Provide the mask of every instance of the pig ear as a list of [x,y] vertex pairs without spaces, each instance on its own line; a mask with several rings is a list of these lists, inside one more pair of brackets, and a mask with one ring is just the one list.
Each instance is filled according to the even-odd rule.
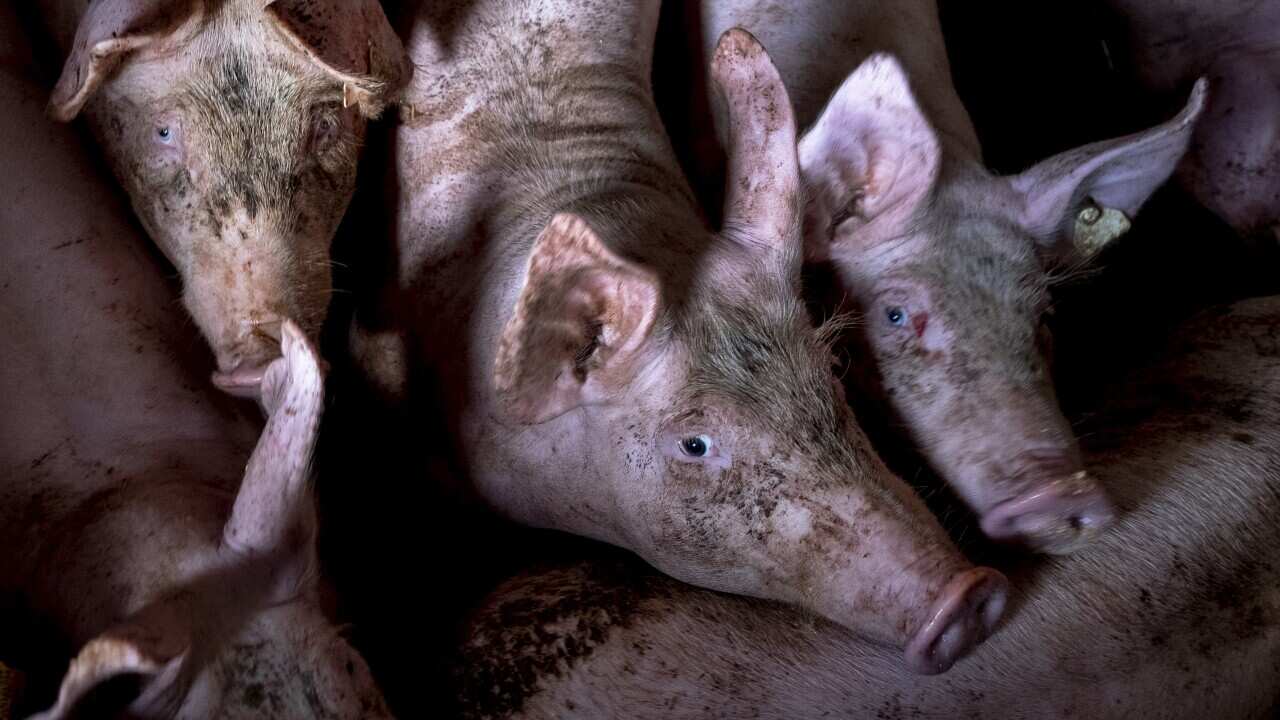
[[603,244],[582,218],[569,214],[556,215],[536,241],[528,267],[526,284],[500,340],[494,372],[495,387],[511,415],[519,422],[536,423],[550,420],[576,407],[606,401],[611,393],[630,379],[634,358],[650,333],[658,311],[659,284],[650,271],[619,256]]
[[728,120],[727,156],[728,165],[723,234],[748,244],[772,249],[797,247],[800,233],[800,187],[794,114],[784,85],[773,63],[756,38],[742,28],[732,28],[721,35],[711,65],[711,74]]
[[198,20],[203,12],[203,3],[191,0],[99,0],[89,4],[77,30],[70,54],[51,96],[48,108],[49,115],[58,121],[67,122],[74,118],[92,95],[130,52],[175,38],[183,25]]
[[366,117],[376,117],[389,104],[397,101],[400,91],[409,83],[413,67],[406,51],[390,24],[380,4],[375,0],[271,0],[264,5],[269,18],[289,44],[342,84],[344,106],[356,105]]
[[314,564],[315,514],[309,487],[310,463],[316,445],[324,401],[324,381],[318,353],[296,323],[284,321],[281,332],[281,357],[270,364],[262,380],[261,399],[269,418],[249,461],[223,534],[224,546],[239,559],[262,559],[268,561],[272,576],[271,583],[285,599],[296,595]]
[[[147,717],[176,714],[190,684],[188,669],[189,637],[185,624],[177,614],[163,611],[162,606],[146,611],[88,642],[71,662],[61,684],[55,705],[47,711],[33,716],[31,720],[60,720],[79,717],[114,717],[121,715]],[[91,701],[90,697],[113,681],[120,682],[131,681],[128,687],[130,693],[98,693],[101,697]],[[100,707],[104,701],[117,704],[113,707]],[[86,706],[90,701],[95,703],[92,708]]]
[[900,236],[934,186],[940,169],[940,143],[912,93],[907,75],[895,57],[876,53],[863,62],[840,86],[813,127],[806,132],[799,144],[799,159],[808,197],[805,222],[806,252],[813,260],[829,258],[837,227],[846,226],[857,232],[840,234],[861,244]]
[[1201,79],[1196,83],[1187,106],[1172,120],[1141,133],[1085,146],[1051,158],[1010,179],[1011,186],[1021,197],[1020,221],[1051,255],[1080,258],[1092,255],[1128,228],[1128,223],[1154,191],[1167,180],[1186,151],[1197,120],[1204,108],[1207,96],[1207,80]]

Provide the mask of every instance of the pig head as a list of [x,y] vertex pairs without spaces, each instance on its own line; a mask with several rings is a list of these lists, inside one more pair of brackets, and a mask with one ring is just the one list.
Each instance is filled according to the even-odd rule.
[[[942,672],[992,632],[1004,608],[1005,580],[996,572],[968,564],[915,494],[883,466],[855,421],[833,372],[830,336],[815,331],[799,295],[801,209],[794,121],[782,82],[764,50],[747,32],[726,32],[712,62],[712,74],[730,109],[730,163],[724,232],[710,238],[687,206],[620,220],[598,210],[554,215],[533,244],[523,287],[497,344],[493,381],[497,405],[476,415],[504,420],[473,444],[470,460],[482,492],[512,516],[529,524],[569,530],[631,548],[666,573],[699,586],[796,603],[904,651],[908,665],[917,672]],[[647,222],[636,238],[651,262],[642,263],[614,249]],[[644,206],[630,187],[624,215]],[[668,251],[665,267],[653,259],[657,251]]]
[[857,329],[871,366],[862,379],[880,395],[931,464],[981,517],[982,526],[990,537],[1019,540],[1053,554],[1075,551],[1112,521],[1114,510],[1100,487],[1085,473],[1075,438],[1056,401],[1050,373],[1050,288],[1054,280],[1077,269],[1126,228],[1145,200],[1169,176],[1184,152],[1206,96],[1204,84],[1198,84],[1186,109],[1172,121],[1142,133],[1069,151],[1013,177],[995,177],[963,153],[952,153],[920,109],[904,71],[891,55],[873,55],[848,77],[800,143],[800,160],[809,198],[805,227],[808,257],[832,264],[862,320]]
[[[124,715],[133,718],[346,718],[390,717],[364,662],[318,608],[315,547],[315,515],[308,486],[309,466],[323,406],[323,381],[318,356],[299,327],[286,320],[282,326],[282,355],[265,370],[260,396],[269,420],[248,463],[240,490],[232,503],[209,488],[162,477],[124,484],[84,505],[96,512],[73,512],[44,556],[44,571],[35,595],[42,606],[53,608],[62,628],[91,629],[111,606],[123,609],[123,618],[90,638],[70,663],[55,705],[36,719]],[[109,683],[126,692],[102,692]]]
[[281,318],[293,318],[308,334],[316,334],[326,314],[331,288],[329,244],[354,190],[358,154],[367,121],[395,99],[412,71],[406,54],[375,0],[344,2],[305,0],[94,0],[81,12],[66,63],[48,106],[52,117],[67,122],[84,110],[108,159],[147,231],[175,266],[183,279],[185,304],[217,356],[216,384],[231,392],[250,394],[257,391],[264,369],[277,352]]

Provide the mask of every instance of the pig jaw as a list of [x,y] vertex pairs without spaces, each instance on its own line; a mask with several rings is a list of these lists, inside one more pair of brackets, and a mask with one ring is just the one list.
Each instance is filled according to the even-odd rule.
[[184,302],[218,358],[219,387],[252,396],[267,364],[278,355],[279,321],[290,317],[314,337],[324,319],[331,290],[329,244],[354,190],[357,147],[364,133],[364,121],[354,109],[344,109],[332,82],[280,55],[264,61],[264,49],[250,42],[226,40],[227,51],[200,56],[194,42],[181,53],[129,62],[90,104],[88,115],[145,228],[180,272],[185,287]]

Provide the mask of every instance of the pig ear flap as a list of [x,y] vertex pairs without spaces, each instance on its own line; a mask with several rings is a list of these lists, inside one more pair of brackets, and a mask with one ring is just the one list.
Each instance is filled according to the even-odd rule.
[[335,3],[330,0],[269,0],[264,8],[273,25],[292,48],[308,58],[343,86],[343,107],[356,106],[365,117],[377,117],[387,105],[397,102],[413,71],[411,60],[377,0],[345,0]]
[[1195,85],[1186,107],[1172,120],[1143,132],[1121,138],[1088,145],[1051,158],[1010,179],[1011,186],[1021,197],[1020,222],[1039,242],[1049,262],[1069,264],[1090,258],[1129,229],[1129,223],[1149,197],[1168,179],[1187,150],[1197,120],[1204,109],[1208,94],[1207,81],[1202,78]]
[[787,251],[798,248],[800,237],[800,188],[794,113],[781,77],[764,49],[754,36],[740,28],[731,28],[720,37],[711,64],[711,74],[727,123],[727,147],[728,163],[723,235],[751,246]]
[[175,618],[160,613],[143,620],[131,620],[110,630],[87,643],[71,662],[61,684],[55,705],[47,711],[32,716],[31,720],[62,720],[81,717],[115,717],[119,715],[150,717],[176,713],[190,683],[187,665],[190,655],[187,635]]
[[203,3],[192,0],[100,0],[90,4],[80,23],[69,55],[49,101],[47,112],[54,120],[67,123],[77,115],[91,96],[131,52],[177,37],[177,30],[185,24],[196,23],[203,14]]
[[556,214],[534,244],[523,288],[513,316],[500,337],[494,372],[495,388],[507,412],[516,422],[533,424],[547,421],[577,407],[605,402],[633,377],[637,356],[652,331],[659,308],[660,284],[649,270],[620,256],[604,245],[583,219],[571,214]]
[[300,588],[314,566],[315,515],[309,485],[311,460],[315,449],[324,403],[324,380],[319,353],[300,328],[291,321],[283,322],[281,332],[281,357],[271,363],[263,377],[260,400],[269,418],[246,467],[245,474],[223,532],[224,546],[239,558],[267,560],[282,595],[292,597]]
[[829,259],[837,229],[852,230],[839,235],[863,245],[901,236],[913,220],[919,207],[927,200],[937,180],[941,163],[940,142],[913,94],[908,77],[897,59],[887,54],[873,54],[851,73],[834,95],[812,128],[805,133],[799,144],[799,159],[808,197],[805,222],[806,251],[811,260]]

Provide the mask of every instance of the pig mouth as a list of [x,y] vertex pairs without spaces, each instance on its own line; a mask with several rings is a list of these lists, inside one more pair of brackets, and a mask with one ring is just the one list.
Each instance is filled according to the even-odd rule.
[[264,362],[259,364],[242,364],[229,371],[215,371],[211,378],[213,384],[221,390],[233,396],[248,399],[255,399],[259,397],[262,381],[270,362]]

